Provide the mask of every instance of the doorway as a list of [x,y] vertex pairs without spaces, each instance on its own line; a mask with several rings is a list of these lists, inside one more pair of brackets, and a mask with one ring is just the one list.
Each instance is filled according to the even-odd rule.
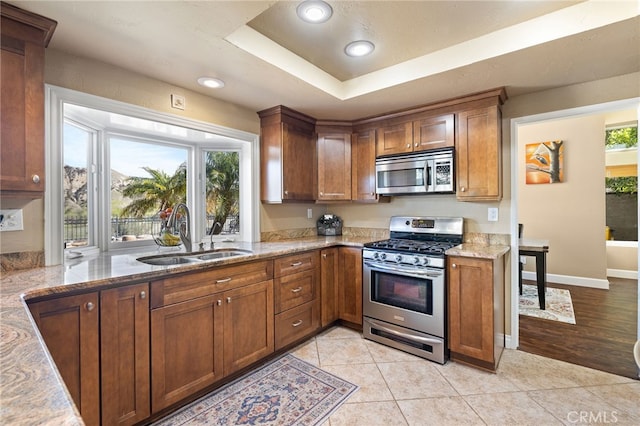
[[[511,228],[513,248],[517,249],[518,223],[524,223],[524,237],[549,240],[547,280],[550,285],[575,291],[581,309],[589,311],[588,302],[597,305],[598,297],[608,296],[611,300],[610,309],[626,311],[626,329],[631,328],[626,346],[616,349],[628,357],[633,372],[633,344],[638,337],[638,301],[640,297],[636,269],[632,280],[607,277],[607,250],[605,236],[605,181],[604,138],[606,115],[616,111],[631,110],[636,122],[638,115],[638,99],[623,101],[512,119],[512,142],[512,215]],[[511,305],[517,308],[512,310],[512,347],[546,347],[554,350],[542,355],[560,359],[564,353],[568,361],[574,362],[587,356],[577,354],[569,355],[567,337],[575,334],[576,326],[538,319],[534,321],[518,316],[518,256],[512,256],[512,272]],[[525,144],[563,140],[565,151],[564,163],[565,181],[551,184],[525,184]],[[588,339],[588,332],[582,340],[570,344],[590,351],[613,349],[610,342]],[[621,285],[632,292],[631,304],[623,304],[615,294]],[[590,319],[579,312],[575,305],[577,325],[585,325]],[[543,333],[532,337],[531,332],[537,326]],[[637,241],[634,250],[637,261]],[[550,336],[558,337],[556,344]]]

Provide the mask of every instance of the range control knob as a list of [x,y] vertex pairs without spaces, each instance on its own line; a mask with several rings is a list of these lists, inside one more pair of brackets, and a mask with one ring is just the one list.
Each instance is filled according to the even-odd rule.
[[395,256],[395,260],[398,264],[399,263],[401,262],[403,258],[402,259],[402,255],[399,254]]
[[387,256],[386,253],[381,253],[380,255],[380,259],[383,260],[385,260]]
[[374,252],[373,254],[373,258],[376,260],[379,259],[380,255],[378,252]]
[[430,259],[426,257],[425,257],[422,262],[425,266],[429,265],[430,261]]
[[414,256],[413,263],[414,265],[418,265],[420,262],[420,258],[416,256],[415,258]]

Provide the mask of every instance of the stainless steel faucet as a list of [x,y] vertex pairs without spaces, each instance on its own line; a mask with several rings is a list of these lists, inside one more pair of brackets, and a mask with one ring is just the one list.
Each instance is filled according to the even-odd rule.
[[187,205],[183,203],[179,203],[174,207],[170,216],[167,222],[167,226],[169,229],[174,228],[177,218],[177,214],[180,209],[183,209],[185,213],[185,221],[180,224],[179,230],[179,236],[181,240],[184,245],[187,252],[192,252],[192,242],[190,230],[190,213]]

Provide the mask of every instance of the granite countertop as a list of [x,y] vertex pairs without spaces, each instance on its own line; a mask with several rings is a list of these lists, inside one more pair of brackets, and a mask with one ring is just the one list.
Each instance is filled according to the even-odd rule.
[[497,259],[510,251],[510,247],[506,245],[489,245],[469,243],[464,243],[446,251],[445,254],[449,256],[459,256],[480,258],[487,259]]
[[139,262],[135,259],[145,255],[179,253],[176,249],[161,248],[153,250],[147,249],[125,250],[67,260],[63,265],[8,272],[2,273],[0,289],[0,424],[23,425],[31,424],[66,425],[84,424],[45,347],[26,305],[26,300],[81,290],[89,290],[128,282],[154,279],[171,274],[202,270],[216,266],[226,265],[333,246],[349,246],[360,247],[374,238],[336,236],[331,237],[312,237],[276,242],[244,243],[240,242],[216,243],[216,248],[239,248],[252,251],[252,254],[199,263],[170,266],[151,266]]
[[[46,267],[3,273],[0,290],[0,424],[24,425],[31,424],[45,425],[84,424],[44,345],[26,304],[27,300],[82,290],[89,290],[137,281],[151,280],[172,274],[202,270],[217,266],[227,265],[334,246],[346,246],[361,247],[366,243],[380,238],[357,236],[316,236],[275,242],[246,243],[242,242],[216,243],[216,248],[236,248],[251,250],[252,254],[220,259],[215,261],[167,266],[154,266],[143,264],[135,259],[142,256],[160,254],[180,253],[180,250],[163,248],[116,251],[66,260],[64,265]],[[488,258],[496,258],[508,252],[509,246],[489,246],[477,244],[463,244],[447,251],[448,255]]]

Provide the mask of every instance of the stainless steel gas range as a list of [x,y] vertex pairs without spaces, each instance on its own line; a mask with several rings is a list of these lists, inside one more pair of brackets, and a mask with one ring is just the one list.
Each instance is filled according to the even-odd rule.
[[463,218],[437,217],[415,217],[393,216],[390,221],[390,239],[366,244],[363,250],[363,333],[365,338],[385,344],[442,364],[448,360],[446,337],[446,265],[444,251],[463,242]]

